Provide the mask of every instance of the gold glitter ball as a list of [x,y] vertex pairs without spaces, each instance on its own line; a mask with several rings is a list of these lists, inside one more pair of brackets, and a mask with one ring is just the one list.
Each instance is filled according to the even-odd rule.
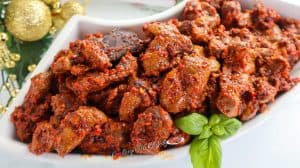
[[20,54],[15,53],[11,53],[10,55],[10,59],[14,61],[19,61],[21,58]]
[[9,76],[8,76],[10,80],[15,81],[16,81],[17,77],[15,74],[9,74]]
[[15,90],[10,91],[12,92],[10,93],[13,98],[15,98],[16,97],[18,92],[14,89]]
[[52,26],[50,29],[49,33],[52,35],[56,35],[55,34],[57,31],[56,27]]
[[21,91],[19,89],[15,89],[15,91],[17,94]]
[[5,109],[7,108],[2,105],[0,105],[0,113],[2,113],[6,112],[7,109]]
[[8,39],[8,37],[6,33],[2,32],[0,32],[0,39],[2,42],[6,42]]
[[51,13],[49,8],[46,4],[39,0],[12,0],[8,6],[6,11],[5,20],[5,24],[9,32],[10,32],[16,37],[24,41],[35,41],[40,39],[44,37],[48,32],[52,24]]
[[36,64],[32,64],[27,67],[27,68],[29,72],[31,72],[35,70],[36,66]]
[[67,2],[62,5],[61,10],[62,10],[61,13],[62,18],[66,20],[69,20],[72,16],[77,15],[84,15],[85,11],[83,6],[79,3],[73,0],[71,0]]
[[5,62],[4,66],[7,68],[14,68],[16,65],[14,61],[8,61],[6,62]]
[[56,2],[52,4],[52,8],[55,9],[60,9],[61,5],[62,4],[58,1],[56,1]]
[[6,82],[8,83],[5,83],[5,88],[10,89],[11,87],[10,83]]
[[0,69],[2,70],[4,68],[8,68],[14,65],[11,64],[11,61],[9,57],[10,53],[9,49],[7,47],[6,43],[1,41],[0,42]]
[[50,5],[58,1],[59,0],[41,0],[48,5]]
[[64,26],[66,22],[65,21],[61,16],[54,16],[52,20],[53,22],[53,26],[58,30],[62,29]]
[[9,56],[10,52],[8,48],[7,47],[6,43],[4,42],[0,42],[0,58],[1,58],[6,61],[8,56]]
[[52,15],[54,15],[55,16],[60,14],[61,12],[61,8],[57,8],[59,9],[52,9]]

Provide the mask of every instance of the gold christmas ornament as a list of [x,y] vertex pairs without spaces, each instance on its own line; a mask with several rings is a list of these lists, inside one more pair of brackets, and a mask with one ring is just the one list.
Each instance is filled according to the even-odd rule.
[[60,14],[61,12],[61,8],[57,8],[59,9],[52,9],[52,15],[54,15],[55,16]]
[[49,31],[49,32],[51,35],[55,35],[55,34],[57,31],[56,27],[52,26]]
[[36,64],[32,64],[27,67],[27,68],[29,72],[35,71],[33,70],[36,68]]
[[6,42],[8,39],[8,37],[6,33],[2,32],[0,34],[0,39],[2,42]]
[[58,1],[56,1],[52,4],[52,8],[55,9],[60,9],[61,5],[62,4]]
[[[0,70],[4,69],[5,68],[12,68],[16,66],[16,62],[20,60],[21,56],[19,54],[15,54],[14,52],[14,54],[10,53],[10,52],[7,46],[5,41],[8,39],[4,40],[1,39],[0,44]],[[0,34],[1,37],[4,37],[3,34]]]
[[41,0],[48,5],[50,5],[58,1],[59,0]]
[[13,98],[15,98],[17,95],[17,91],[16,90],[12,90],[11,93],[10,93]]
[[7,111],[5,110],[7,110],[5,106],[1,105],[0,106],[0,113],[3,113]]
[[13,89],[13,91],[12,89],[10,93],[12,97],[12,98],[16,98],[17,94],[19,93],[19,89]]
[[6,43],[4,41],[0,41],[0,69],[6,68],[10,68],[13,66],[13,62],[12,64],[10,58],[9,55],[10,57],[10,52],[8,48],[7,47]]
[[17,77],[15,74],[9,74],[9,76],[8,76],[10,80],[15,81],[16,81]]
[[39,0],[12,0],[8,6],[6,12],[5,20],[5,24],[9,32],[10,32],[16,37],[24,41],[35,41],[40,39],[45,36],[48,32],[52,24],[50,8],[43,2]]
[[8,59],[10,52],[8,48],[7,47],[6,43],[4,42],[0,42],[0,58],[6,60]]
[[11,53],[10,55],[10,59],[14,61],[19,61],[21,57],[20,54],[15,53]]
[[85,11],[84,12],[84,7],[79,3],[73,0],[71,0],[67,2],[62,5],[61,10],[61,15],[63,19],[68,20],[73,16],[76,15],[84,15]]
[[5,68],[13,68],[17,65],[16,64],[15,62],[10,60],[11,61],[7,61],[4,65],[5,65]]
[[52,10],[51,11],[53,16],[56,16],[60,14],[61,12],[61,5],[60,1],[56,1],[53,3],[52,3],[51,7],[52,5]]
[[19,89],[15,89],[15,91],[17,94],[21,91]]
[[11,86],[10,83],[6,82],[8,83],[5,83],[5,88],[9,90],[10,88],[11,90]]
[[65,20],[60,16],[54,16],[52,20],[53,22],[53,26],[58,30],[62,29],[63,28],[65,24]]

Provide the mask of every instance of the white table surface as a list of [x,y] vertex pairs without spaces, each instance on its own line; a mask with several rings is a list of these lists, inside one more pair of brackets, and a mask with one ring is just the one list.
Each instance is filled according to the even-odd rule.
[[[278,112],[270,116],[268,120],[258,127],[249,131],[248,133],[235,140],[222,145],[223,151],[223,159],[222,168],[296,168],[300,168],[300,99],[298,100],[290,100],[286,110]],[[91,0],[91,5],[88,6],[87,15],[98,17],[118,19],[116,18],[126,18],[136,16],[140,17],[150,15],[153,11],[133,11],[130,7],[126,8],[126,5],[118,8],[125,11],[121,13],[126,13],[129,15],[118,15],[122,12],[114,12],[113,16],[106,13],[111,12],[110,7],[114,7],[116,5],[109,5],[107,0]],[[21,167],[24,168],[28,167],[33,168],[52,168],[61,167],[54,164],[36,162],[25,160],[21,158],[15,158],[15,156],[10,156],[0,151],[0,168],[17,168]],[[155,166],[155,168],[164,168],[168,167],[177,168],[192,168],[189,161],[189,157],[175,161],[172,160],[170,164]],[[294,3],[298,3],[300,6],[300,0],[288,0]],[[300,89],[298,89],[296,94],[300,94]],[[87,167],[83,165],[78,165],[78,167]]]

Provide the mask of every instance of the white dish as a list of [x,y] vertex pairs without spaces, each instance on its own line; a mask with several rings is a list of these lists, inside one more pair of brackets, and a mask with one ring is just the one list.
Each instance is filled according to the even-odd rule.
[[[131,156],[114,160],[110,157],[98,155],[97,156],[85,157],[79,154],[70,154],[63,158],[60,157],[56,154],[45,154],[41,156],[36,156],[30,153],[26,144],[21,143],[14,138],[14,130],[13,125],[9,122],[10,115],[16,106],[21,105],[28,90],[30,85],[30,80],[27,80],[13,104],[9,107],[8,111],[0,120],[0,150],[4,151],[23,158],[28,158],[40,161],[44,161],[58,164],[69,165],[76,165],[80,164],[91,165],[98,165],[102,167],[124,167],[122,168],[141,167],[147,165],[163,164],[170,163],[170,160],[163,159],[159,155],[153,156]],[[175,17],[183,10],[186,0],[178,5],[164,12],[151,16],[139,19],[116,21],[88,18],[90,17],[82,17],[77,16],[71,19],[55,40],[31,76],[33,76],[48,69],[51,64],[56,53],[60,50],[68,47],[69,43],[81,37],[85,34],[97,32],[107,33],[114,27],[118,27],[138,31],[144,23],[152,21],[159,21]],[[269,106],[269,108],[267,112],[260,114],[252,120],[244,124],[240,131],[233,137],[221,142],[224,143],[234,140],[253,128],[259,126],[265,119],[269,118],[274,113],[282,111],[288,104],[288,99],[300,99],[300,95],[294,94],[300,87],[298,86],[282,96]],[[265,4],[277,10],[286,16],[288,16],[300,18],[300,15],[295,12],[300,9],[300,7],[283,1],[277,1],[265,0]],[[173,149],[166,151],[171,155],[173,160],[188,156],[188,152],[189,146]],[[293,72],[293,76],[300,76],[300,69],[298,68]],[[246,0],[242,2],[247,6],[252,5]],[[283,10],[285,9],[292,9],[290,10]]]

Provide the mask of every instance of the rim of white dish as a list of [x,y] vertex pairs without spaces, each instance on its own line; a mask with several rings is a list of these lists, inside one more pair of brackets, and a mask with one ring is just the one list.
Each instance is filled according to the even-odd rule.
[[182,0],[182,1],[175,5],[161,12],[148,16],[140,18],[130,19],[126,19],[114,20],[108,19],[96,18],[87,16],[83,16],[86,18],[90,20],[91,20],[103,23],[104,24],[115,26],[132,26],[138,24],[143,24],[148,22],[152,22],[157,20],[158,17],[160,19],[158,20],[163,20],[173,15],[178,12],[182,11],[182,10],[186,4],[189,0]]

